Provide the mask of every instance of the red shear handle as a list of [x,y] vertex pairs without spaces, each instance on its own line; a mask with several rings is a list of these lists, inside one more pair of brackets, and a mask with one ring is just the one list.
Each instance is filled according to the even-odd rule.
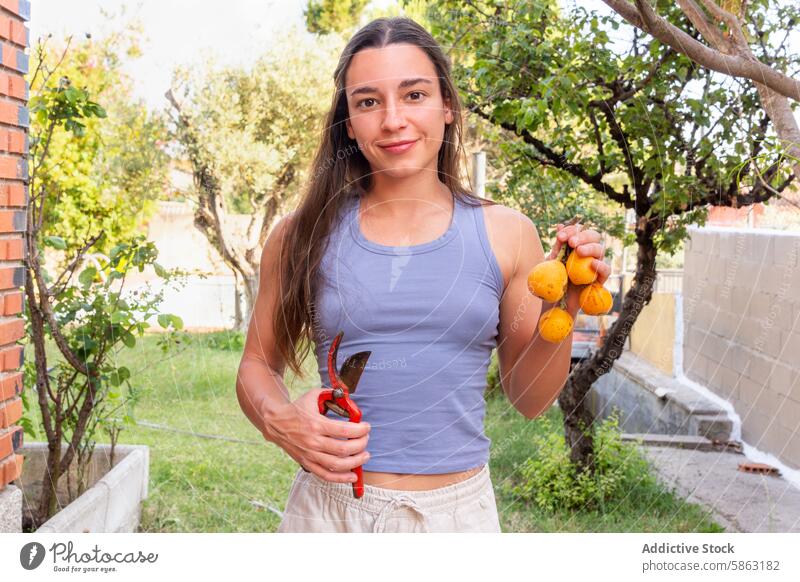
[[[328,408],[339,415],[349,419],[349,422],[358,423],[361,421],[362,414],[359,408],[348,396],[347,392],[340,389],[328,389],[322,391],[318,398],[318,406],[320,414],[326,414]],[[359,498],[363,496],[364,492],[363,473],[361,466],[352,469],[358,479],[353,484],[354,497]]]

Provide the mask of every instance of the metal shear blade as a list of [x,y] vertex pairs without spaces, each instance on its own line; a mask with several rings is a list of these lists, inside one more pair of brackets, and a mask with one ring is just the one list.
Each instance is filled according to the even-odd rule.
[[338,373],[339,378],[347,387],[351,395],[355,392],[359,381],[371,352],[372,351],[362,351],[348,357],[342,365]]

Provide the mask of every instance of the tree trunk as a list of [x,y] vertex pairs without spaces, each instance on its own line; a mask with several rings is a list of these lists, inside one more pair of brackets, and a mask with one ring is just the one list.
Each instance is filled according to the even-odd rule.
[[[246,332],[252,313],[254,309],[257,296],[259,275],[257,271],[254,273],[244,273],[238,269],[234,269],[235,281],[235,296],[236,308],[234,329],[238,331]],[[242,299],[244,302],[244,310],[242,310]]]
[[762,106],[769,117],[775,131],[787,153],[793,160],[792,169],[796,179],[800,181],[800,128],[794,115],[788,99],[760,83],[755,83]]
[[34,519],[34,527],[38,529],[45,522],[56,513],[57,503],[57,485],[60,478],[61,451],[58,443],[48,442],[48,453],[46,469],[42,477],[42,490],[40,500],[38,513]]
[[234,269],[233,270],[235,280],[234,283],[234,323],[233,325],[235,330],[243,330],[245,326],[241,308],[242,294],[240,284],[240,280],[238,272]]
[[620,315],[608,331],[602,346],[592,357],[579,363],[571,373],[557,400],[564,416],[565,441],[570,450],[571,462],[581,471],[594,472],[593,437],[593,416],[588,406],[587,397],[592,384],[601,376],[609,372],[614,363],[622,353],[625,342],[635,321],[646,304],[650,302],[656,275],[656,250],[653,237],[657,229],[657,224],[640,219],[640,225],[637,229],[638,252],[636,273],[630,289],[625,295]]
[[254,309],[258,291],[258,287],[259,275],[257,270],[255,274],[245,276],[244,283],[245,312],[244,310],[245,329],[252,315]]

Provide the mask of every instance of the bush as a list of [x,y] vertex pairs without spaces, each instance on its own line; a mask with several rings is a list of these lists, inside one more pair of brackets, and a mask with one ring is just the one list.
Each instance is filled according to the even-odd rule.
[[238,352],[243,350],[245,339],[243,332],[230,330],[206,333],[200,336],[202,344],[211,349],[227,351],[234,351]]
[[534,455],[522,463],[520,470],[522,483],[511,488],[512,493],[549,511],[569,509],[604,510],[607,504],[624,501],[632,490],[654,485],[655,481],[648,462],[634,443],[626,443],[622,441],[617,413],[598,424],[594,436],[595,458],[595,470],[593,474],[578,471],[570,460],[570,455],[562,431],[556,429],[550,420],[544,417],[537,421],[545,424],[547,430],[533,438]]
[[487,387],[485,393],[485,398],[488,399],[497,396],[501,396],[503,393],[502,386],[500,380],[499,366],[497,354],[497,350],[495,349],[492,351],[490,364],[487,371]]

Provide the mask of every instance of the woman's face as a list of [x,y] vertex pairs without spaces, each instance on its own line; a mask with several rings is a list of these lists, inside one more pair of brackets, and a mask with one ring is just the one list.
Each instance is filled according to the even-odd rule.
[[[436,175],[438,155],[443,140],[445,125],[454,121],[449,100],[444,101],[435,67],[425,52],[416,46],[407,44],[393,44],[385,47],[364,49],[355,54],[346,73],[345,88],[349,114],[346,124],[349,137],[357,141],[360,149],[378,176],[405,177],[426,169]],[[393,148],[385,147],[399,142],[414,142]]]

